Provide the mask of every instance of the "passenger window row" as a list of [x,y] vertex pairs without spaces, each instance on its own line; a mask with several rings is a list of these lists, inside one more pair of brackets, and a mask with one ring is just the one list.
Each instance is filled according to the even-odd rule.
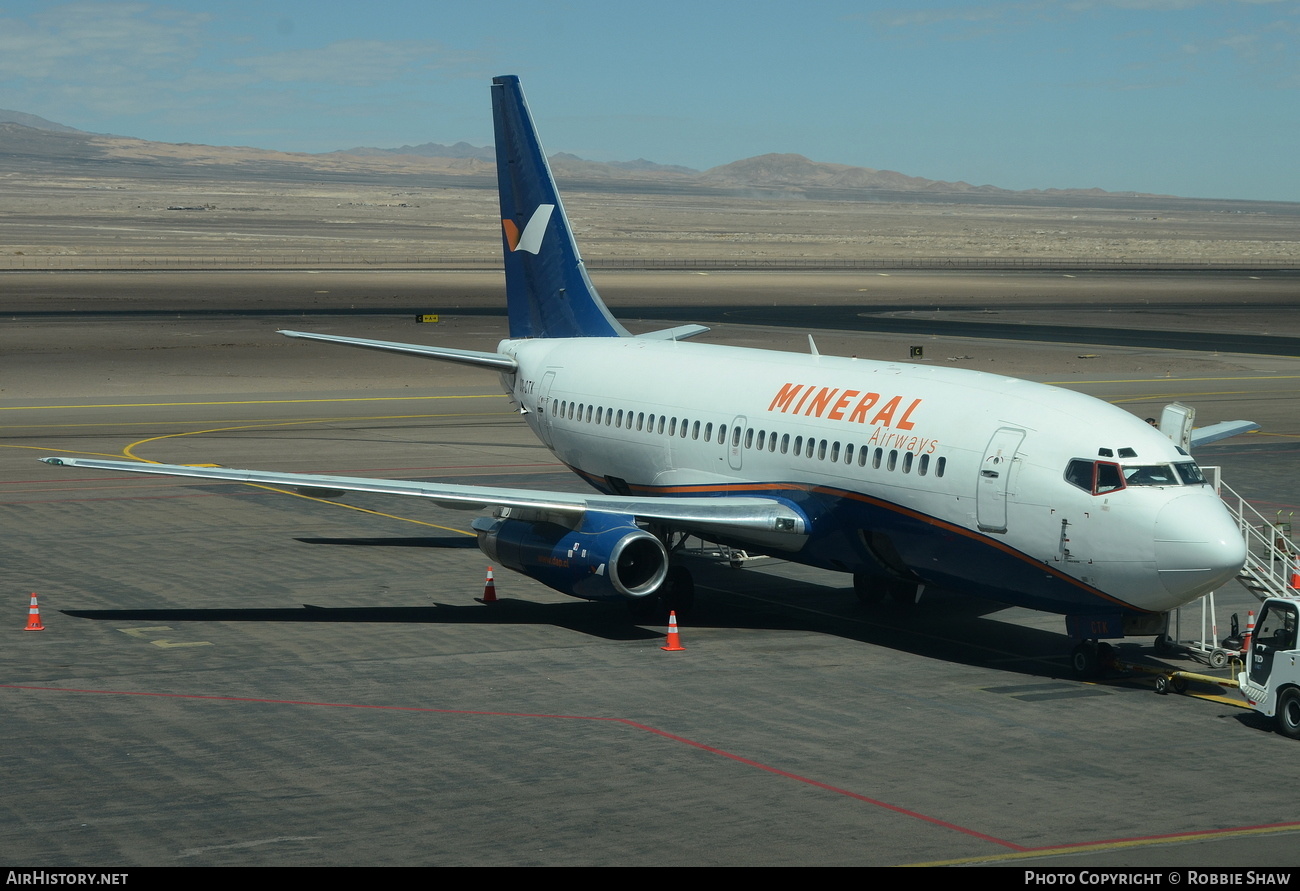
[[[650,413],[619,410],[560,400],[555,417],[581,422],[627,429],[697,440],[713,441],[715,425],[711,423],[702,424],[699,420],[694,421]],[[726,438],[726,425],[718,425],[716,443],[723,444]]]
[[[559,418],[592,424],[726,444],[729,426],[650,413],[627,411],[559,400],[556,414]],[[776,452],[834,463],[855,464],[855,445],[811,437],[795,436],[751,428],[732,427],[731,432],[731,447],[740,448],[742,438],[746,450]],[[924,476],[931,472],[931,455],[893,449],[887,451],[879,447],[860,446],[856,450],[856,465],[862,467],[881,468]],[[942,477],[946,469],[946,457],[939,456],[933,463],[934,476]]]

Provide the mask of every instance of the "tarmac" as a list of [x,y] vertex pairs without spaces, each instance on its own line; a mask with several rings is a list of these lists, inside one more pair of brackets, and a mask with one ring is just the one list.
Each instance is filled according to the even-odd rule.
[[[1155,696],[1147,675],[1075,681],[1062,618],[929,591],[911,610],[863,607],[844,576],[762,558],[737,569],[702,555],[692,559],[699,604],[680,630],[685,652],[663,652],[664,627],[637,625],[621,605],[580,602],[498,568],[499,604],[478,604],[488,563],[466,531],[473,516],[416,500],[357,495],[330,501],[265,488],[53,469],[34,458],[63,454],[581,491],[581,484],[530,435],[490,374],[402,357],[289,341],[272,333],[282,327],[492,349],[504,320],[488,313],[500,277],[377,276],[367,292],[360,276],[318,275],[0,276],[8,310],[0,330],[0,571],[10,608],[0,687],[5,734],[0,861],[34,866],[273,865],[1295,865],[1300,820],[1284,766],[1300,752],[1228,691],[1193,686],[1190,695]],[[918,334],[925,359],[1061,383],[1149,415],[1173,399],[1196,406],[1199,424],[1245,416],[1265,431],[1197,452],[1270,517],[1300,505],[1300,357]],[[1295,278],[1265,287],[1271,310],[1224,313],[1251,285],[1196,286],[1160,324],[1139,326],[1140,305],[1113,312],[1114,327],[1291,335],[1298,290]],[[639,306],[756,305],[751,278],[613,276],[621,315]],[[807,350],[806,322],[793,301],[755,325],[723,320],[706,339]],[[903,359],[911,342],[893,334],[813,330],[820,352]],[[941,301],[985,287],[967,277],[928,277],[890,286]],[[1218,593],[1218,631],[1255,604],[1243,588]],[[863,282],[812,276],[801,293],[851,295]],[[1120,642],[1121,658],[1155,664],[1148,639]],[[39,595],[44,632],[23,632],[30,593]],[[1062,299],[1044,280],[1005,300]],[[1091,284],[1129,300],[1142,280]],[[1198,637],[1196,607],[1182,612],[1182,638]],[[411,308],[442,313],[438,325],[415,325]],[[1150,277],[1150,293],[1175,293],[1164,277]]]

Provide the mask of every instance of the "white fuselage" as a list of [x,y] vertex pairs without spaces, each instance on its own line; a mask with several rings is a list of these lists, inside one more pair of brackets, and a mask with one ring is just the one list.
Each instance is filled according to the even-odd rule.
[[[637,338],[504,340],[497,349],[518,361],[518,372],[503,378],[537,435],[566,464],[606,492],[698,496],[758,494],[786,499],[809,517],[809,541],[790,559],[855,573],[891,575],[1060,612],[1168,610],[1213,589],[1235,573],[1244,558],[1242,539],[1211,487],[1180,477],[1174,466],[1195,466],[1165,436],[1139,419],[1096,398],[1041,384],[972,371]],[[1126,474],[1135,483],[1111,488],[1101,478]]]

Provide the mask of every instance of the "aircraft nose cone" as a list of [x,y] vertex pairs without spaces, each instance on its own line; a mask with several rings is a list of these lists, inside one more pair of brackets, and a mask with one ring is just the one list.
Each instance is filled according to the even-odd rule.
[[1206,489],[1176,498],[1163,507],[1157,516],[1155,527],[1155,560],[1160,579],[1169,592],[1186,602],[1214,590],[1235,576],[1245,561],[1246,549],[1244,539],[1236,524],[1218,498]]

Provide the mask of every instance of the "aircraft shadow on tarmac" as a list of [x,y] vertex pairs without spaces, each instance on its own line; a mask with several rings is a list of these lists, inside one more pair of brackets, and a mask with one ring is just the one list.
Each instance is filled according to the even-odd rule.
[[380,623],[450,625],[547,625],[566,629],[608,640],[646,640],[662,637],[664,632],[633,624],[625,608],[618,604],[558,603],[539,603],[503,598],[492,604],[435,604],[428,606],[349,607],[339,608],[305,604],[297,608],[237,608],[82,610],[62,610],[69,617],[103,621],[190,622]]
[[[690,560],[699,592],[694,610],[680,620],[682,635],[689,650],[691,630],[794,632],[830,636],[912,655],[1039,678],[1074,679],[1067,662],[1071,644],[1066,634],[1001,620],[994,615],[1006,608],[999,604],[941,592],[927,593],[921,604],[869,606],[858,604],[851,588],[791,580],[760,572],[732,570],[708,561]],[[663,624],[640,624],[621,603],[556,602],[538,603],[505,596],[490,606],[476,602],[405,606],[330,607],[308,604],[293,608],[240,608],[63,610],[70,617],[101,621],[184,622],[384,623],[443,625],[529,625],[558,627],[608,641],[650,640],[664,637]],[[436,538],[385,538],[381,539],[323,539],[321,543],[405,547],[438,547]],[[1117,644],[1121,660],[1156,664],[1145,641]],[[451,547],[465,547],[453,538]]]

